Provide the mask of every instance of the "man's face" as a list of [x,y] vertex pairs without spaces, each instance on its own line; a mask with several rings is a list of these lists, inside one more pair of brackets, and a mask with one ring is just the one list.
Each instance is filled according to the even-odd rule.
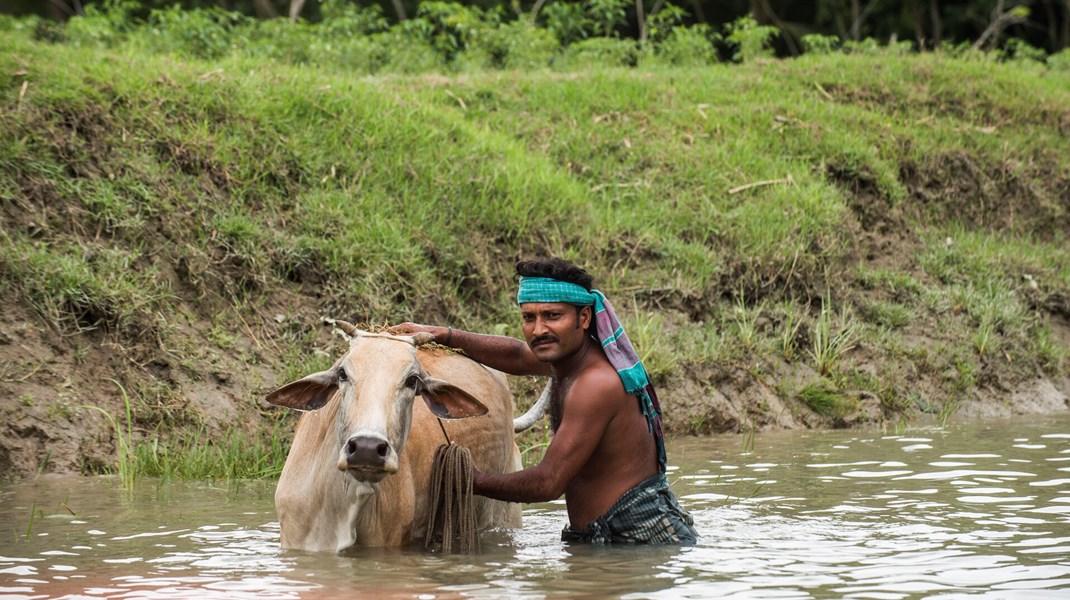
[[585,330],[590,323],[591,315],[591,307],[578,307],[565,303],[526,303],[521,305],[521,312],[524,335],[529,346],[537,358],[543,362],[554,363],[570,356],[582,347],[586,334]]

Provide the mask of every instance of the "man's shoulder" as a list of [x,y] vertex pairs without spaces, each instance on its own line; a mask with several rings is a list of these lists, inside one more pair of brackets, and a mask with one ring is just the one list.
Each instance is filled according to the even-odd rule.
[[581,371],[577,376],[570,391],[570,395],[582,396],[593,400],[610,401],[615,401],[627,396],[622,382],[617,372],[607,361],[603,362],[600,361]]

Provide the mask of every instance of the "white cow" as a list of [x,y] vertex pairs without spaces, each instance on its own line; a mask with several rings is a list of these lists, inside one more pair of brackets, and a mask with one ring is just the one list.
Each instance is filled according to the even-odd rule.
[[[446,440],[443,427],[451,440],[469,449],[475,466],[482,471],[500,473],[518,470],[523,466],[514,439],[513,400],[504,375],[458,354],[420,345],[430,339],[420,334],[411,337],[363,332],[342,320],[335,323],[351,337],[349,351],[329,370],[304,377],[270,393],[266,399],[274,404],[308,412],[302,415],[274,497],[281,526],[282,547],[315,551],[340,551],[351,546],[401,546],[423,538],[427,534],[430,471],[435,449]],[[474,497],[478,528],[520,526],[520,505]],[[521,421],[532,424],[531,415],[545,404],[546,395]],[[413,402],[419,394],[425,402]]]

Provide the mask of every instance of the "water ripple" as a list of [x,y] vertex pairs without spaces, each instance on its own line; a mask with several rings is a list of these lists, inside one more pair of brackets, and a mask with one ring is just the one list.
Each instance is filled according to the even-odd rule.
[[[229,600],[252,598],[475,598],[520,600],[554,598],[755,598],[1066,597],[1070,592],[1070,496],[1067,492],[1070,451],[1069,419],[993,427],[927,428],[906,435],[877,436],[863,432],[792,432],[754,436],[753,448],[743,453],[737,437],[670,439],[671,480],[676,493],[694,516],[702,538],[694,548],[600,548],[563,546],[558,535],[567,518],[562,501],[524,507],[525,528],[488,532],[482,538],[483,550],[474,556],[442,556],[415,549],[364,549],[337,556],[281,551],[272,500],[273,486],[243,483],[240,492],[217,485],[147,482],[131,495],[105,479],[43,480],[5,490],[0,501],[0,521],[15,524],[16,538],[0,539],[0,593],[16,597],[170,598],[189,597]],[[78,511],[78,519],[40,519],[26,532],[31,505],[51,512],[57,498],[64,498]]]

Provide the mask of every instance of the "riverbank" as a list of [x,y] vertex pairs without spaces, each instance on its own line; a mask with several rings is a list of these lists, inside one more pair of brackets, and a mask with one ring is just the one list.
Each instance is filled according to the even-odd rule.
[[[2,201],[0,353],[0,474],[113,471],[123,462],[196,474],[190,463],[224,465],[221,476],[272,476],[281,465],[294,416],[262,401],[271,388],[331,364],[346,347],[326,319],[379,324],[412,320],[519,336],[511,265],[518,259],[557,254],[586,265],[615,305],[661,391],[669,431],[699,435],[797,427],[896,426],[913,420],[1066,411],[1070,383],[1070,74],[1033,63],[951,58],[936,54],[823,55],[739,65],[365,77],[232,57],[211,62],[46,44],[15,34],[0,40],[0,197]],[[513,380],[522,404],[533,400],[539,382]],[[536,431],[524,443],[537,447],[545,432]]]

